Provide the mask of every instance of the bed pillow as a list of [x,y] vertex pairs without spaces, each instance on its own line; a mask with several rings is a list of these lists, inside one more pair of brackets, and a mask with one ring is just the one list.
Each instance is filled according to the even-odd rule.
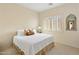
[[17,30],[16,34],[17,32],[17,36],[24,36],[24,30]]
[[36,35],[37,31],[36,29],[35,29],[32,30]]

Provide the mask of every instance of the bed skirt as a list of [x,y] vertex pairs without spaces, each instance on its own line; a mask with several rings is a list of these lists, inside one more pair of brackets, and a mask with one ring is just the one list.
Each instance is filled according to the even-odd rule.
[[[46,55],[48,51],[52,49],[54,46],[55,45],[53,41],[52,43],[51,43],[41,50],[37,53],[34,55]],[[23,51],[20,51],[22,50],[18,48],[20,47],[17,47],[14,43],[13,46],[16,50],[18,55],[25,55]]]

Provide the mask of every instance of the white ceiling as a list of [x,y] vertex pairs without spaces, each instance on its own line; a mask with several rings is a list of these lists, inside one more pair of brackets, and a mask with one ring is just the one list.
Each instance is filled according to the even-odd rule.
[[49,3],[22,3],[18,4],[21,5],[25,7],[33,10],[39,12],[44,11],[48,9],[56,7],[62,5],[64,3],[52,3],[52,5],[49,5]]

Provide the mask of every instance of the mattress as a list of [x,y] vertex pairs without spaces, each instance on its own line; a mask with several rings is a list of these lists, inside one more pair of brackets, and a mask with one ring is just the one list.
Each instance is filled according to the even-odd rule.
[[52,35],[48,34],[40,33],[38,33],[33,35],[27,36],[14,36],[13,43],[18,47],[25,53],[23,54],[30,55],[34,55],[38,52],[49,44],[55,41],[54,40],[54,39]]

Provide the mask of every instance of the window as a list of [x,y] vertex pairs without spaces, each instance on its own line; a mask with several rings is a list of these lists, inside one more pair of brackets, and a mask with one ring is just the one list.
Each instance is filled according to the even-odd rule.
[[45,25],[43,25],[44,29],[44,30],[49,31],[59,31],[59,25],[60,27],[59,20],[59,16],[52,16],[45,18],[45,19],[43,24]]

